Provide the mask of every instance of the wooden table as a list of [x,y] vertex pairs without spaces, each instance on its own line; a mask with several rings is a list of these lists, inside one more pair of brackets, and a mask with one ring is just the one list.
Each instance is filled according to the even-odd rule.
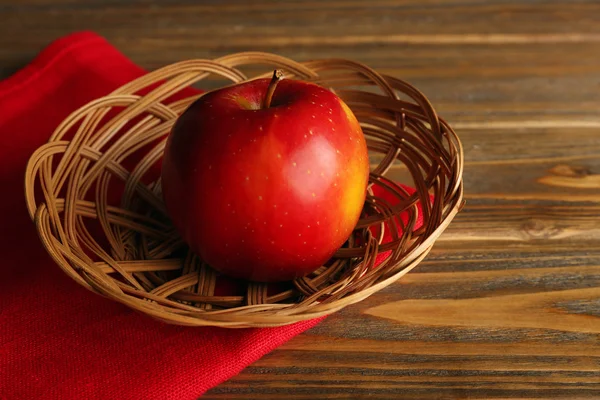
[[[139,64],[150,69],[184,59],[213,57],[240,50],[270,51],[301,60],[325,57],[353,58],[417,85],[458,132],[466,149],[465,187],[467,204],[421,266],[394,285],[355,306],[350,306],[246,369],[241,375],[210,391],[206,398],[274,399],[319,398],[435,399],[444,398],[600,398],[600,5],[599,1],[544,0],[375,0],[254,2],[248,7],[245,1],[58,0],[0,1],[0,77],[6,77],[29,60],[52,39],[74,30],[91,29],[101,33]],[[402,175],[401,167],[392,173],[399,179]]]

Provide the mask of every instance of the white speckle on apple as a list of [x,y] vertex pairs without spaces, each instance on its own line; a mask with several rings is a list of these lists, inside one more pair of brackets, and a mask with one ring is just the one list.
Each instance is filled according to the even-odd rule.
[[302,244],[306,245],[308,243],[306,241]]
[[264,221],[264,225],[268,224],[266,223],[268,222]]
[[277,205],[275,204],[272,206],[275,208],[277,208]]
[[308,228],[310,228],[310,225],[307,225]]
[[314,115],[312,115],[312,118],[315,119],[317,117]]
[[263,126],[259,126],[259,130],[262,131],[263,131]]
[[212,165],[209,165],[208,168],[210,171],[212,169]]
[[304,135],[304,138],[307,138],[307,135]]
[[271,240],[271,244],[275,244],[275,241],[273,240]]
[[264,198],[262,196],[258,196],[258,200],[262,200]]
[[268,175],[264,177],[266,178],[264,179],[268,180],[269,179]]
[[340,154],[340,153],[339,149],[336,149],[336,153]]
[[281,158],[281,154],[277,154],[277,158]]
[[336,177],[339,177],[339,173],[336,173]]
[[307,174],[311,174],[311,171],[309,170],[307,170]]
[[319,225],[320,225],[320,221],[317,221],[316,224]]
[[229,203],[226,205],[229,207],[232,205]]
[[246,176],[245,179],[247,181],[251,180],[250,179],[249,176]]
[[329,114],[332,114],[332,109],[330,109],[329,112]]
[[282,226],[284,225],[280,224],[280,228],[284,227]]
[[312,135],[313,135],[313,133],[312,128],[310,131],[309,129],[309,134]]
[[288,215],[288,214],[287,210],[285,213],[284,211],[284,215]]
[[335,131],[335,127],[330,128],[333,130],[331,131]]
[[322,171],[320,174],[321,177],[324,177],[324,173]]
[[244,243],[246,241],[243,239],[241,239],[241,243]]
[[252,228],[251,232],[254,233],[254,230]]
[[328,118],[328,120],[330,123],[334,123],[333,122],[331,118]]
[[311,101],[311,105],[312,103],[313,105],[317,103],[313,102],[315,101]]
[[301,237],[302,236],[300,232],[298,236]]
[[297,164],[298,163],[294,162],[291,164],[295,167]]
[[312,196],[312,197],[316,197],[316,195],[313,191]]
[[229,246],[228,243],[225,243],[225,247],[228,247]]

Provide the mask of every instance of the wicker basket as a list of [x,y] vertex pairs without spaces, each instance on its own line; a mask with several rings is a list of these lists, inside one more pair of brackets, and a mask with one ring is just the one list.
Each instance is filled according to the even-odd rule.
[[[462,179],[463,157],[460,141],[447,123],[438,117],[428,100],[417,89],[398,79],[380,74],[365,65],[342,59],[319,60],[301,63],[268,53],[239,53],[213,60],[194,60],[177,63],[148,74],[123,86],[109,95],[91,102],[73,113],[60,124],[48,142],[32,155],[27,168],[25,182],[27,207],[46,249],[63,271],[84,287],[163,321],[189,326],[256,327],[284,325],[329,314],[363,299],[396,281],[419,263],[462,206]],[[264,68],[264,73],[254,77],[268,77],[275,68],[283,69],[287,79],[301,79],[315,82],[336,92],[351,108],[361,123],[371,153],[379,164],[372,169],[364,216],[359,222],[348,246],[339,250],[332,261],[310,275],[276,287],[254,282],[235,282],[236,290],[217,294],[221,277],[186,248],[166,218],[157,177],[166,136],[179,114],[199,96],[188,87],[207,78],[225,78],[235,83],[249,79],[238,67]],[[411,175],[416,192],[411,194],[384,176],[393,163],[402,163]],[[393,206],[371,190],[375,185],[399,200]],[[419,201],[422,206],[423,225],[415,229]],[[381,264],[374,266],[375,259],[382,251],[390,254]],[[392,233],[392,240],[383,242],[385,230]]]

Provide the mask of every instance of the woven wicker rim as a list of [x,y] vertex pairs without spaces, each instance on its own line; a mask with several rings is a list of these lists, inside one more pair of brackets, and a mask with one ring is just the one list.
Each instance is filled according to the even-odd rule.
[[[31,156],[25,175],[26,204],[44,247],[64,272],[84,287],[153,317],[170,323],[195,326],[248,327],[278,326],[330,314],[365,298],[396,281],[420,263],[462,206],[463,189],[462,185],[463,153],[460,141],[450,126],[440,118],[424,95],[406,82],[380,73],[360,63],[342,59],[316,60],[302,63],[269,53],[248,52],[234,54],[217,59],[183,61],[152,72],[123,86],[107,96],[94,100],[73,113],[59,125],[48,141]],[[158,179],[146,183],[145,178],[161,158],[167,134],[179,114],[200,95],[170,100],[187,87],[215,75],[235,83],[270,75],[275,68],[283,69],[287,79],[301,79],[314,82],[332,90],[346,102],[361,122],[371,154],[379,155],[378,165],[372,169],[365,211],[347,247],[340,249],[332,262],[306,277],[295,279],[287,289],[272,293],[267,284],[247,282],[245,295],[218,296],[214,295],[218,274],[185,248],[166,218]],[[412,177],[416,192],[411,194],[384,176],[395,162],[403,164]],[[110,201],[109,187],[116,182],[124,184],[123,192],[116,205]],[[371,191],[375,184],[398,199],[398,204],[392,205]],[[264,67],[265,73],[248,78],[239,67]],[[423,226],[415,230],[418,202],[422,204]],[[145,155],[132,166],[126,166],[128,158],[141,150]],[[372,266],[378,254],[387,251],[391,254],[377,267]],[[95,221],[104,237],[100,241],[88,224]],[[383,242],[385,230],[392,234],[392,241]],[[404,212],[407,219],[396,218]]]

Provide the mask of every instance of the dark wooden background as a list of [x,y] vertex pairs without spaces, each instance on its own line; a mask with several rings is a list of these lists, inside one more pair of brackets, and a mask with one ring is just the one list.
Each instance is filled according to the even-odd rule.
[[[210,58],[241,50],[268,50],[300,60],[324,57],[353,58],[411,82],[423,91],[461,136],[466,152],[465,184],[467,205],[420,267],[399,282],[359,304],[345,309],[246,369],[241,375],[211,390],[205,398],[275,399],[320,398],[436,399],[447,398],[600,398],[600,1],[565,0],[420,0],[270,1],[50,0],[0,1],[0,79],[25,65],[48,41],[75,30],[97,30],[141,66],[151,69],[188,58]],[[402,168],[392,171],[397,179],[403,178]]]

